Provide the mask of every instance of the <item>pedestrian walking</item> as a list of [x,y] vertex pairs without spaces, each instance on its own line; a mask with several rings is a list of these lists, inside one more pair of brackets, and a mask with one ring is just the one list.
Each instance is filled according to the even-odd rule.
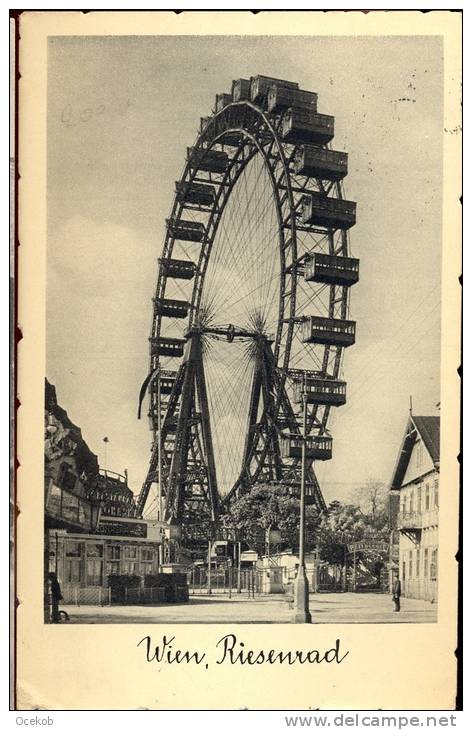
[[61,592],[61,588],[59,582],[55,573],[51,571],[48,575],[50,583],[50,588],[52,611],[51,619],[53,623],[60,623],[59,601],[63,599]]
[[401,581],[397,575],[393,582],[392,591],[392,599],[394,603],[394,612],[399,612],[400,610],[401,585]]

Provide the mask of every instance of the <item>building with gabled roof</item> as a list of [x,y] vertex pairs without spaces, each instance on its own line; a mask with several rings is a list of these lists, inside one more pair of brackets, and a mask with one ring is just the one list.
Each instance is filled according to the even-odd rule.
[[440,441],[440,416],[415,416],[410,413],[396,462],[390,488],[396,513],[391,525],[396,531],[393,542],[398,544],[398,568],[403,594],[408,597],[434,601],[437,595],[438,533],[439,499]]

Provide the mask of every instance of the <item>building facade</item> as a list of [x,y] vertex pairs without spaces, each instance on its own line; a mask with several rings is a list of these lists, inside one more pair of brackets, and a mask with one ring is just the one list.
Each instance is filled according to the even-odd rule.
[[100,469],[96,455],[90,450],[82,436],[81,431],[69,418],[66,411],[58,405],[55,387],[46,380],[45,389],[45,439],[44,506],[45,528],[44,550],[45,620],[49,622],[48,572],[56,573],[65,603],[99,603],[106,600],[110,575],[138,576],[142,585],[145,576],[159,572],[160,547],[165,539],[165,525],[156,521],[135,518],[135,504],[133,492],[128,486],[127,476]]
[[398,543],[398,572],[402,585],[403,596],[426,600],[435,601],[437,596],[438,537],[440,452],[440,416],[416,416],[410,415],[395,468],[391,486],[392,493],[396,496],[394,501],[396,514],[392,526],[398,535],[393,535],[392,544]]
[[135,514],[135,503],[133,491],[128,487],[127,472],[123,475],[107,470],[99,469],[99,484],[101,488],[102,501],[101,508],[101,516],[106,516],[125,517]]
[[69,418],[66,411],[58,405],[55,388],[46,380],[45,389],[45,428],[44,453],[45,457],[44,478],[44,509],[46,529],[55,527],[59,529],[68,528],[77,531],[92,531],[98,523],[101,499],[101,487],[99,483],[99,471],[97,458],[88,447],[83,438],[80,429]]
[[86,534],[54,529],[49,531],[49,570],[55,572],[60,583],[65,603],[100,597],[99,592],[93,589],[108,589],[110,575],[125,575],[140,576],[142,585],[146,574],[156,574],[159,570],[159,541],[150,539],[146,536],[140,537],[104,535],[99,533]]

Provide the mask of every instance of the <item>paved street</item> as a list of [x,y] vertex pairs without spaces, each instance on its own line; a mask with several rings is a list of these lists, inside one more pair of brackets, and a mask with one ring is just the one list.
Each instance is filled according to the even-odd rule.
[[[224,594],[209,596],[202,595],[192,596],[188,604],[150,606],[63,606],[69,613],[71,623],[277,623],[289,623],[291,619],[291,610],[285,598],[277,595],[258,595],[253,599],[243,595],[233,594],[231,599]],[[346,593],[344,594],[319,594],[310,596],[310,608],[314,623],[428,623],[436,621],[437,606],[423,601],[402,598],[402,608],[400,613],[394,613],[390,594],[360,594]]]

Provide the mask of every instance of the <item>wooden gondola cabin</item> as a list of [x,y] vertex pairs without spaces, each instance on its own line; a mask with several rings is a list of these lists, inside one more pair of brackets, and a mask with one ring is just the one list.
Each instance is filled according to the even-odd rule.
[[346,382],[341,380],[318,377],[311,377],[301,378],[301,377],[294,380],[294,401],[299,404],[302,400],[302,394],[305,392],[308,403],[312,404],[323,405],[340,406],[346,404]]
[[[329,460],[332,456],[332,437],[328,436],[306,436],[306,458],[316,460]],[[281,434],[280,441],[281,456],[284,458],[302,458],[302,452],[303,437],[295,434]]]
[[205,232],[205,227],[202,223],[185,220],[180,220],[176,221],[167,219],[167,225],[169,234],[175,239],[188,241],[199,242],[203,240]]
[[309,282],[315,282],[325,284],[330,284],[349,287],[357,283],[359,279],[359,259],[347,257],[324,254],[316,252],[307,256],[305,263],[305,280]]
[[306,144],[297,149],[294,159],[294,169],[295,173],[324,180],[335,181],[341,180],[347,175],[348,169],[348,153],[337,151]]
[[176,197],[177,201],[189,206],[210,207],[213,205],[215,197],[215,191],[213,186],[209,185],[191,182],[184,182],[178,181],[176,184]]
[[186,280],[191,280],[195,275],[196,268],[195,263],[187,260],[171,259],[165,259],[159,258],[159,265],[160,267],[167,277]]
[[304,319],[302,326],[302,341],[308,343],[339,346],[347,347],[353,345],[355,341],[355,323],[354,321],[316,316],[309,316]]
[[237,102],[242,101],[250,99],[250,90],[251,84],[250,80],[241,78],[232,81],[232,101]]
[[207,150],[202,148],[188,147],[187,150],[187,156],[191,169],[197,169],[201,171],[216,173],[222,173],[226,171],[228,164],[228,156],[226,152],[212,149]]
[[251,101],[252,101],[258,104],[262,104],[267,97],[270,87],[273,86],[288,88],[293,89],[298,89],[298,83],[288,81],[260,75],[251,78]]
[[331,141],[334,136],[334,116],[318,114],[306,109],[289,108],[285,114],[282,121],[282,137],[285,142],[296,144],[302,144],[306,143],[315,144],[325,144]]
[[301,220],[303,224],[324,227],[332,229],[341,229],[345,230],[351,228],[356,222],[356,203],[342,199],[329,197],[321,193],[313,192],[309,195],[303,196],[301,208]]
[[164,337],[160,337],[158,338],[150,338],[150,342],[151,356],[178,357],[182,357],[184,352],[184,345],[185,343],[183,339]]

